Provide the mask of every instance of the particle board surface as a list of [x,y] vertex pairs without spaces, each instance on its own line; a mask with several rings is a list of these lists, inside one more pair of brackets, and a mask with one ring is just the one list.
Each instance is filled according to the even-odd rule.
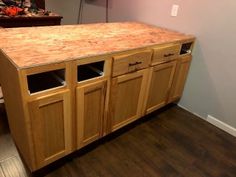
[[0,36],[1,40],[0,47],[1,51],[7,55],[9,59],[13,62],[18,69],[31,68],[31,67],[72,60],[85,58],[93,56],[108,54],[146,47],[161,44],[181,41],[195,38],[191,35],[186,35],[175,31],[135,22],[124,22],[122,23],[103,23],[84,25],[71,25],[59,26],[37,27],[24,28],[4,29],[0,29]]

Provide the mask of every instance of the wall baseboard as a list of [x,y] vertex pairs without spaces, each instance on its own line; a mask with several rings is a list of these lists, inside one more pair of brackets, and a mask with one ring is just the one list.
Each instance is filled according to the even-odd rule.
[[190,112],[195,115],[211,124],[230,134],[235,137],[236,137],[236,128],[233,127],[221,121],[210,115],[207,116],[207,118],[201,116],[196,113],[193,112],[184,107],[183,106],[178,104],[178,106],[187,111]]
[[179,104],[177,104],[179,107],[193,114],[202,119],[206,121],[206,118],[196,113],[191,111],[185,107]]
[[213,125],[219,128],[232,135],[235,137],[236,137],[236,129],[233,127],[221,121],[210,115],[208,115],[206,120]]

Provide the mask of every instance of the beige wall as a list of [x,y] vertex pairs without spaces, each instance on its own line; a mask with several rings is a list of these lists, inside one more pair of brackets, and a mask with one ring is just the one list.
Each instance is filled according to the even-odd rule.
[[[111,7],[109,11],[110,21],[139,21],[173,29],[179,31],[196,35],[197,41],[193,55],[195,56],[191,66],[190,72],[185,89],[183,97],[180,102],[180,104],[195,113],[205,118],[209,114],[230,125],[236,128],[236,68],[236,20],[235,22],[236,13],[235,9],[236,5],[236,0],[221,1],[207,0],[133,0],[110,0]],[[172,4],[180,4],[179,15],[176,17],[171,17],[170,12]]]
[[76,24],[78,22],[79,8],[80,0],[67,0],[69,1],[61,0],[45,0],[46,8],[46,9],[59,14],[59,15],[63,16],[62,23],[63,24]]
[[91,23],[106,22],[106,0],[83,0],[83,7],[81,19],[81,23]]
[[[78,22],[79,14],[80,0],[69,0],[67,1],[63,0],[45,0],[46,5],[46,9],[59,14],[63,16],[62,25],[68,24],[77,24]],[[80,21],[82,23],[88,23],[105,22],[106,20],[106,0],[82,0],[83,4],[82,13]]]

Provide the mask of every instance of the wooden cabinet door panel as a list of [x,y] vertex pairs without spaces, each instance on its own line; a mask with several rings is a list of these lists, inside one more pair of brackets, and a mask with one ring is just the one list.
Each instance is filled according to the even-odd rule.
[[111,131],[114,131],[127,124],[141,117],[142,109],[144,99],[145,85],[146,87],[148,69],[147,71],[147,69],[125,75],[117,77],[112,79],[111,94],[111,98],[110,105],[111,109],[110,113],[111,117]]
[[106,87],[107,81],[101,81],[82,86],[77,88],[76,92],[77,108],[77,139],[78,143],[77,144],[78,148],[80,148],[92,142],[93,141],[98,139],[102,134],[102,127],[104,115],[105,95],[106,91]]
[[29,109],[32,122],[34,146],[35,149],[36,161],[38,167],[41,167],[50,163],[62,157],[67,154],[70,150],[71,146],[71,122],[70,99],[70,94],[69,90],[58,93],[52,94],[48,96],[44,96],[30,102],[29,103]]
[[177,100],[181,97],[183,92],[185,83],[187,78],[187,76],[189,69],[192,57],[191,55],[187,55],[189,56],[185,56],[179,59],[177,64],[175,73],[174,77],[173,82],[170,93],[169,101],[168,101],[169,103]]
[[149,83],[148,96],[146,108],[146,113],[148,113],[152,112],[165,105],[166,105],[173,78],[174,73],[176,65],[176,61],[174,61],[172,62],[166,63],[155,66],[151,68],[151,74]]

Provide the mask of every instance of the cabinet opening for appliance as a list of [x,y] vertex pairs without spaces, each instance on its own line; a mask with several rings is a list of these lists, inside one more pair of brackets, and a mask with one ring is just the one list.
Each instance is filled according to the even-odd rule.
[[55,70],[41,73],[30,75],[27,76],[28,87],[29,91],[31,94],[34,93],[58,87],[66,85],[65,80],[65,69],[58,69],[60,70]]
[[77,81],[79,82],[91,79],[105,75],[104,74],[104,65],[105,61],[101,61],[93,63],[92,63],[81,65],[80,64],[77,68]]
[[180,55],[186,54],[190,54],[192,51],[191,50],[192,46],[192,42],[188,42],[190,43],[186,43],[182,44],[180,52]]

